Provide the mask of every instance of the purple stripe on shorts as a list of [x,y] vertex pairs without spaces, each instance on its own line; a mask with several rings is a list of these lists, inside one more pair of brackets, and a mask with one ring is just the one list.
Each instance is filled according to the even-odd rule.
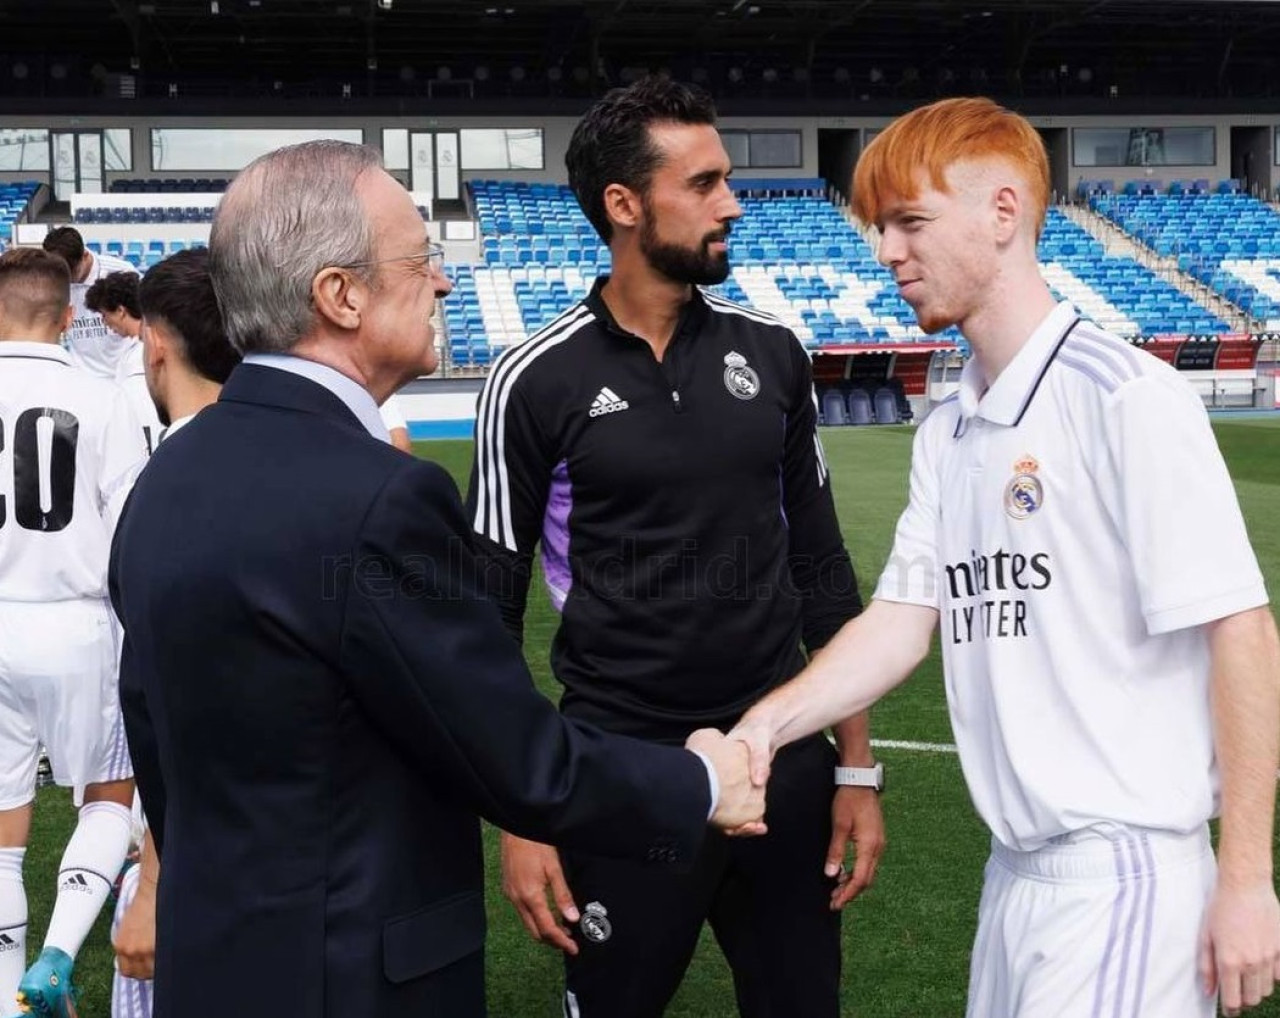
[[1133,899],[1125,929],[1120,967],[1117,978],[1117,987],[1113,1018],[1120,1018],[1123,1012],[1125,993],[1127,987],[1130,957],[1132,951],[1135,930],[1142,907],[1147,882],[1143,874],[1143,869],[1138,847],[1134,839],[1126,833],[1124,837],[1124,846],[1130,859],[1131,873],[1134,880]]
[[567,461],[561,460],[553,471],[544,514],[542,537],[542,560],[545,580],[553,605],[558,611],[562,609],[572,584],[572,577],[569,562],[569,534],[568,521],[573,507],[572,490],[567,468]]
[[1110,926],[1097,977],[1094,1002],[1091,1014],[1093,1018],[1101,1018],[1106,982],[1127,894],[1127,865],[1123,851],[1118,841],[1112,843],[1116,869],[1117,891],[1112,910]]
[[1143,920],[1142,938],[1132,1014],[1133,1018],[1141,1018],[1147,972],[1147,967],[1153,932],[1155,903],[1157,890],[1157,871],[1153,854],[1148,837],[1145,833],[1140,836],[1140,842],[1147,875],[1146,883],[1147,891]]

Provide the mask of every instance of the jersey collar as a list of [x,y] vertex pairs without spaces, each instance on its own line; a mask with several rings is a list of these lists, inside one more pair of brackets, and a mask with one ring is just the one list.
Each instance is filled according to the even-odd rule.
[[[601,295],[601,291],[609,278],[608,274],[597,277],[584,303],[596,318],[609,331],[615,334],[632,338],[638,338],[618,324]],[[708,312],[706,302],[699,287],[694,285],[691,289],[691,299],[682,307],[674,334],[673,339],[685,333],[695,334]]]
[[66,350],[57,344],[40,342],[16,341],[2,341],[0,345],[0,356],[47,360],[67,365],[71,364],[70,357]]
[[976,356],[970,358],[962,368],[959,391],[959,417],[955,432],[957,438],[963,434],[972,418],[977,417],[1002,426],[1015,426],[1021,421],[1062,342],[1080,320],[1078,313],[1068,301],[1059,302],[1033,332],[1025,344],[988,389]]

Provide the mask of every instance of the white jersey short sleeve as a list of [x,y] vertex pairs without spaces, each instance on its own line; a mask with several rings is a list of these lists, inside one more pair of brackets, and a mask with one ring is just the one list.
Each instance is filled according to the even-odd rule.
[[112,532],[134,480],[145,459],[142,430],[121,387],[71,366],[67,352],[51,344],[2,342],[0,352],[0,601],[39,602],[105,597],[107,563]]
[[397,428],[407,429],[407,425],[401,404],[397,396],[393,394],[380,406],[379,411],[384,424],[389,432]]
[[144,363],[144,345],[139,342],[128,349],[121,361],[116,381],[124,389],[136,418],[140,422],[148,455],[153,452],[163,428],[146,382]]
[[[965,365],[958,397],[938,407],[920,427],[913,456],[911,501],[898,524],[894,549],[875,596],[938,608],[948,702],[963,769],[977,809],[1002,845],[1031,851],[1060,835],[1111,823],[1189,834],[1216,812],[1217,780],[1209,708],[1209,647],[1203,623],[1267,603],[1267,597],[1231,484],[1199,399],[1169,365],[1085,323],[1063,303],[1043,323],[988,390],[974,360]],[[921,561],[932,556],[934,587],[930,591]]]
[[1158,634],[1202,624],[1266,602],[1263,579],[1249,542],[1234,489],[1199,397],[1170,370],[1149,374],[1124,387],[1109,405],[1112,420],[1107,425],[1109,479],[1117,494],[1114,516],[1133,564],[1143,616],[1150,634]]
[[113,272],[127,272],[137,275],[137,269],[127,261],[108,255],[90,253],[91,267],[84,281],[71,284],[71,300],[74,310],[72,324],[64,334],[63,341],[70,355],[73,364],[99,377],[115,380],[120,373],[122,360],[130,349],[140,343],[137,339],[121,336],[109,327],[98,313],[88,310],[85,304],[85,297],[90,287],[101,278]]

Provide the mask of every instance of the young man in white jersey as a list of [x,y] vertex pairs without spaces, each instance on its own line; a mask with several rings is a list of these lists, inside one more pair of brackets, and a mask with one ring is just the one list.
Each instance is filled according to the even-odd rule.
[[119,271],[106,274],[91,285],[85,295],[85,305],[88,310],[99,314],[111,330],[119,336],[131,341],[119,363],[115,381],[124,387],[130,398],[132,407],[142,425],[145,443],[149,453],[154,450],[161,428],[144,376],[142,344],[140,339],[142,323],[139,301],[139,278],[136,273]]
[[128,272],[136,275],[137,271],[128,261],[108,255],[94,253],[85,248],[81,235],[74,227],[64,226],[49,230],[42,242],[44,249],[61,257],[67,264],[71,277],[71,299],[74,310],[73,318],[62,339],[72,358],[72,363],[96,375],[110,379],[117,377],[122,359],[137,340],[124,338],[108,326],[101,315],[88,309],[85,300],[89,287],[111,272]]
[[[1280,971],[1280,909],[1273,889],[1271,848],[1280,707],[1280,648],[1263,583],[1228,475],[1198,397],[1171,367],[1083,321],[1071,305],[1056,302],[1039,274],[1036,249],[1050,189],[1043,143],[1028,122],[984,99],[954,99],[917,110],[896,121],[866,149],[855,172],[855,211],[882,233],[878,254],[928,333],[956,324],[974,348],[957,395],[930,414],[915,437],[909,500],[872,605],[837,636],[804,674],[751,709],[738,728],[762,777],[776,748],[867,706],[905,678],[924,656],[939,620],[951,718],[970,795],[993,835],[971,968],[969,1018],[1070,1018],[1105,1015],[1208,1018],[1218,993],[1228,1016],[1268,996]],[[1206,825],[1222,817],[1216,870]],[[1209,521],[1188,535],[1185,520]]]
[[[60,1018],[75,1014],[70,980],[73,960],[105,900],[124,859],[129,839],[132,772],[117,703],[117,651],[106,594],[106,568],[112,531],[145,452],[141,430],[120,388],[75,368],[58,341],[72,314],[66,263],[39,248],[17,248],[0,255],[0,933],[0,1016],[27,1011]],[[21,870],[30,827],[40,744],[47,746],[56,783],[85,789],[77,825],[63,855],[53,913],[40,956],[24,976],[28,908]]]
[[[223,383],[241,359],[225,335],[208,268],[208,250],[203,248],[181,251],[151,267],[138,288],[145,383],[168,441],[203,408],[217,401]],[[154,970],[156,893],[160,867],[149,832],[144,836],[139,865],[128,868],[123,879],[112,923],[112,940],[117,956],[112,993],[112,1018],[149,1018],[152,1012],[152,979]]]

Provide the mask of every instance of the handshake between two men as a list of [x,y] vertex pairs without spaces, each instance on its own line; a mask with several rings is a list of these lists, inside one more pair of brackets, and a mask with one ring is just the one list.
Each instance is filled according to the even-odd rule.
[[718,788],[718,798],[709,822],[731,836],[752,836],[765,834],[767,830],[764,820],[765,806],[765,781],[752,781],[752,760],[746,743],[728,737],[716,729],[707,728],[694,731],[686,741],[686,748],[701,755],[715,772]]

